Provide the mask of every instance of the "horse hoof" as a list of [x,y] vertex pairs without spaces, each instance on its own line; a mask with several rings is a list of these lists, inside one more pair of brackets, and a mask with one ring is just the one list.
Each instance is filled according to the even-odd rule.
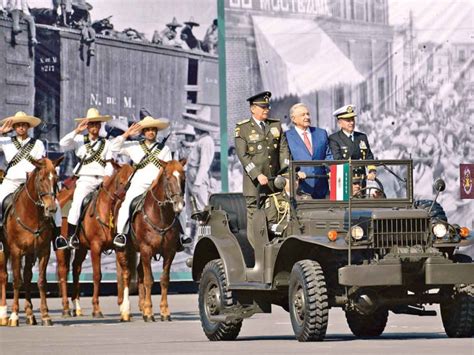
[[35,317],[34,315],[32,316],[27,317],[26,322],[27,325],[37,325],[37,322]]
[[73,316],[77,317],[82,316],[84,316],[84,314],[83,314],[81,309],[77,309],[73,311]]
[[122,315],[120,321],[123,322],[129,322],[131,321],[131,317],[130,314],[124,314],[126,315]]
[[7,326],[8,324],[8,318],[1,318],[0,321],[0,326]]
[[100,311],[98,312],[94,312],[92,316],[94,317],[92,318],[104,318],[104,316],[102,312]]
[[143,318],[145,322],[155,322],[155,318],[154,315],[147,315],[149,316],[144,315]]
[[9,319],[8,322],[8,326],[11,327],[18,327],[19,325],[19,321],[16,319]]
[[62,318],[69,318],[73,316],[73,314],[74,316],[73,311],[69,310],[64,310],[62,313]]
[[42,319],[42,326],[52,326],[53,324],[52,320],[49,318],[45,319]]
[[171,316],[169,315],[163,316],[165,315],[161,315],[161,321],[171,321]]

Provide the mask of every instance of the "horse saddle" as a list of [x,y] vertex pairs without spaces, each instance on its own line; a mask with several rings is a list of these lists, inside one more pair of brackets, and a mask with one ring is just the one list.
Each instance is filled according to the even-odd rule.
[[144,193],[135,197],[132,201],[130,205],[129,216],[130,216],[129,221],[133,221],[137,214],[143,209],[144,205],[145,198],[146,192],[144,192]]
[[86,195],[87,196],[83,199],[80,210],[80,215],[79,219],[77,223],[77,226],[81,225],[82,222],[85,216],[86,211],[88,207],[91,203],[93,200],[94,202],[97,197],[98,193],[98,189],[97,189]]
[[13,203],[16,201],[19,191],[23,188],[24,184],[22,184],[12,193],[11,193],[4,198],[1,208],[0,215],[0,226],[1,226],[5,225],[8,214],[12,208],[13,207]]

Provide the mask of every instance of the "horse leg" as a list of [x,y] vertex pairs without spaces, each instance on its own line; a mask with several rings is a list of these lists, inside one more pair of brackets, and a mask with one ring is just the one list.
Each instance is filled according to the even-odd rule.
[[143,313],[144,307],[145,290],[144,289],[144,278],[143,265],[140,259],[138,266],[137,264],[137,281],[138,285],[139,301],[139,311]]
[[153,277],[151,267],[151,253],[147,251],[145,252],[142,250],[140,254],[141,256],[141,261],[143,266],[144,280],[144,292],[143,315],[144,322],[155,321],[152,304],[152,295]]
[[48,309],[46,297],[46,292],[47,284],[46,275],[47,265],[49,260],[50,254],[50,245],[49,242],[47,247],[43,248],[38,256],[39,258],[39,272],[37,285],[39,290],[41,302],[40,307],[42,323],[43,326],[52,326],[52,321],[48,313]]
[[11,264],[13,275],[13,283],[14,297],[12,307],[12,311],[10,317],[8,321],[8,326],[14,327],[19,326],[19,319],[18,315],[19,311],[19,294],[22,281],[21,272],[21,255],[19,250],[15,248],[11,253]]
[[93,285],[94,283],[93,292],[92,303],[93,307],[93,311],[92,316],[95,318],[102,318],[104,317],[100,309],[99,302],[99,294],[101,278],[102,277],[101,270],[101,249],[100,245],[96,244],[91,244],[91,258],[93,270]]
[[82,310],[79,302],[80,296],[80,292],[79,277],[81,273],[82,268],[82,264],[86,257],[88,251],[84,247],[80,246],[78,250],[75,251],[75,255],[72,268],[73,274],[73,287],[71,299],[74,307],[74,316],[83,316]]
[[6,326],[8,323],[7,307],[6,298],[6,288],[8,281],[7,267],[8,255],[5,250],[2,254],[0,251],[0,290],[1,294],[0,305],[0,326]]
[[130,321],[130,312],[131,314],[129,296],[130,274],[128,264],[127,255],[127,251],[120,251],[116,250],[117,266],[117,274],[118,284],[121,284],[121,290],[119,290],[119,294],[118,303],[120,307],[121,319],[122,322],[126,322]]
[[167,297],[169,285],[170,274],[170,270],[172,262],[173,261],[175,252],[173,250],[171,255],[163,255],[163,271],[160,279],[161,293],[161,300],[160,307],[161,321],[171,321],[170,310],[169,312]]
[[69,269],[69,263],[71,254],[69,250],[56,250],[57,270],[57,275],[59,292],[61,296],[63,309],[62,316],[63,318],[67,318],[72,316],[72,312],[71,312],[67,295],[67,280]]
[[28,254],[25,258],[25,263],[23,272],[23,276],[25,293],[25,302],[26,324],[29,325],[38,325],[34,315],[32,307],[31,296],[31,290],[32,270],[35,260],[33,254]]

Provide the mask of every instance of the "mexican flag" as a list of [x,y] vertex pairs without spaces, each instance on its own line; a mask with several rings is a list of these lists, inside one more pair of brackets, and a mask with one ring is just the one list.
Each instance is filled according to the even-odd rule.
[[330,170],[330,200],[346,201],[349,200],[349,164],[345,163],[347,164],[331,165]]

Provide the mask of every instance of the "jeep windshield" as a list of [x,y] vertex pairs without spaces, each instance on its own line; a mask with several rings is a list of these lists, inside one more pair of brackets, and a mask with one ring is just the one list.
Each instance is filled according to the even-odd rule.
[[341,161],[291,161],[290,166],[290,193],[293,201],[300,205],[323,203],[327,204],[342,205],[350,203],[357,205],[371,205],[390,206],[411,204],[413,200],[412,181],[412,160],[371,160]]

